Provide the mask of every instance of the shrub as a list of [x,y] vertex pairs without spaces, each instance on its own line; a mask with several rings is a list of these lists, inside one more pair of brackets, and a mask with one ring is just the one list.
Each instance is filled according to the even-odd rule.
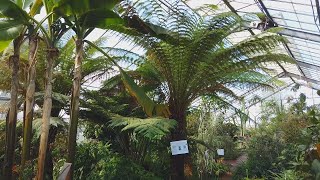
[[110,144],[104,144],[100,142],[89,142],[81,144],[77,147],[77,151],[75,165],[75,179],[83,179],[90,180],[103,179],[107,180],[118,179],[120,178],[125,180],[127,179],[138,180],[160,179],[148,171],[147,171],[142,167],[137,164],[110,150]]
[[298,173],[296,171],[290,170],[286,170],[282,172],[274,175],[274,180],[293,180],[304,179],[303,176],[302,176]]
[[271,178],[272,174],[271,172],[279,172],[280,170],[274,168],[274,163],[278,162],[278,158],[285,147],[279,138],[278,138],[272,134],[267,133],[263,133],[252,137],[248,145],[248,159],[244,166],[239,166],[235,173],[235,179],[241,179],[247,176],[257,178],[263,178],[261,177]]

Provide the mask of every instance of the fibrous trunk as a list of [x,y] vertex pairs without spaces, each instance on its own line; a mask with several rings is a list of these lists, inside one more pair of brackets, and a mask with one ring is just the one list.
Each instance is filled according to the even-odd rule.
[[74,75],[72,93],[71,103],[70,122],[69,130],[68,149],[68,157],[67,162],[72,163],[72,167],[68,178],[72,180],[74,165],[73,167],[75,157],[76,147],[77,127],[78,123],[79,111],[79,101],[81,81],[81,70],[83,55],[83,43],[82,39],[77,39],[76,42],[76,53],[75,60]]
[[[170,105],[170,111],[172,114],[171,119],[175,119],[178,123],[178,125],[175,129],[172,134],[171,140],[174,141],[185,140],[187,139],[186,130],[186,109],[178,105]],[[185,175],[184,168],[188,161],[187,162],[189,154],[184,154],[180,155],[175,155],[171,156],[171,179],[176,180],[182,180],[186,178]]]
[[35,84],[36,70],[35,66],[35,62],[36,52],[38,44],[37,38],[36,36],[32,36],[30,37],[29,38],[29,50],[28,63],[29,67],[28,71],[27,84],[28,84],[26,92],[25,111],[24,127],[23,132],[23,142],[21,162],[21,167],[22,171],[23,171],[26,161],[29,160],[30,156],[30,152],[32,135],[32,124],[34,109],[34,104]]
[[14,40],[14,54],[10,57],[9,61],[12,68],[11,90],[10,93],[11,97],[10,102],[10,107],[7,119],[6,132],[6,154],[5,158],[4,174],[6,179],[12,179],[12,172],[14,157],[15,148],[16,134],[17,111],[18,97],[19,80],[18,73],[19,69],[19,65],[20,47],[21,43],[20,38]]
[[38,164],[38,170],[36,179],[39,180],[43,180],[44,178],[44,169],[46,153],[47,148],[49,131],[50,125],[50,120],[52,105],[52,83],[53,63],[54,61],[58,55],[58,50],[55,48],[49,48],[47,54],[47,60],[45,76],[45,91],[43,109],[42,121],[41,130],[41,134],[39,151]]

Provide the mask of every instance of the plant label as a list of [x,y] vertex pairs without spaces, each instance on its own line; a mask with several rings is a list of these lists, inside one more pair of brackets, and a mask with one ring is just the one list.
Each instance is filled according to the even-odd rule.
[[224,149],[217,149],[217,154],[220,156],[224,156]]
[[170,142],[171,149],[172,155],[186,154],[189,153],[188,148],[187,140],[179,140],[181,141],[176,141]]

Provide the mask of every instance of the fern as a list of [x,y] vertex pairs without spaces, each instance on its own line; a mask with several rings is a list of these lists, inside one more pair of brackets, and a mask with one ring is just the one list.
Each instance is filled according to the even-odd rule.
[[171,130],[173,130],[177,123],[175,120],[167,119],[159,117],[150,118],[146,119],[143,119],[131,117],[125,117],[117,115],[112,117],[109,127],[114,128],[120,128],[122,132],[127,131],[132,132],[137,134],[151,141],[161,140],[169,134]]
[[[235,33],[243,31],[243,20],[233,13],[229,12],[211,15],[212,16],[202,17],[185,7],[183,3],[175,2],[168,2],[168,9],[156,1],[140,1],[139,3],[131,5],[134,9],[139,18],[145,21],[149,21],[153,17],[148,17],[148,13],[140,12],[147,7],[147,11],[153,11],[158,17],[165,17],[166,21],[153,21],[153,23],[166,29],[166,35],[171,37],[162,38],[148,34],[140,34],[140,36],[131,36],[125,32],[126,41],[146,49],[146,53],[145,58],[141,59],[146,63],[150,64],[160,75],[161,82],[167,85],[167,99],[174,99],[173,106],[179,104],[189,104],[198,97],[210,93],[216,94],[218,93],[227,94],[236,97],[228,87],[239,87],[249,89],[256,85],[260,85],[266,89],[275,88],[278,84],[267,80],[273,78],[267,73],[273,70],[265,68],[266,64],[274,62],[287,63],[291,63],[294,61],[285,54],[273,53],[282,42],[286,42],[285,38],[274,33],[278,31],[277,29],[270,30],[254,36],[232,45],[227,45],[228,37]],[[174,43],[168,39],[174,40]]]
[[[32,127],[34,131],[34,138],[38,139],[39,138],[41,134],[41,130],[42,120],[43,119],[40,118],[33,120],[32,124],[33,123]],[[50,120],[50,126],[52,126],[56,127],[61,126],[66,127],[67,125],[67,123],[62,119],[58,117],[51,117]]]

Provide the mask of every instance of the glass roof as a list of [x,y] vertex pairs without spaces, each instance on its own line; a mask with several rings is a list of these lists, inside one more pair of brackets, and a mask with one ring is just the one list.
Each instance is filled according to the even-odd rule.
[[[320,51],[320,30],[319,26],[320,20],[319,18],[320,10],[319,6],[316,2],[316,0],[212,0],[208,1],[200,0],[191,0],[186,3],[193,8],[196,8],[204,4],[215,4],[219,6],[219,12],[232,11],[243,17],[245,15],[255,13],[264,13],[268,19],[284,29],[278,33],[287,38],[288,42],[281,47],[279,47],[279,51],[284,51],[296,60],[296,64],[281,64],[277,63],[273,64],[268,64],[268,68],[274,69],[276,72],[271,74],[278,77],[286,83],[286,84],[280,87],[273,92],[267,92],[257,87],[248,91],[238,90],[238,91],[245,99],[246,103],[245,107],[254,107],[256,103],[253,99],[265,100],[291,86],[297,83],[311,89],[318,90],[320,86],[320,56],[318,52]],[[252,34],[248,31],[246,32],[238,33],[229,38],[231,42],[238,42]],[[257,30],[253,30],[254,34],[258,34]],[[209,12],[204,12],[200,14],[206,14]]]
[[[264,13],[269,20],[275,23],[284,29],[278,33],[287,38],[288,42],[279,47],[277,51],[286,53],[295,59],[296,64],[282,64],[278,63],[268,64],[268,68],[272,69],[271,76],[280,78],[285,83],[277,89],[270,91],[257,87],[249,89],[234,88],[235,93],[245,98],[245,106],[254,108],[257,104],[257,99],[262,100],[268,99],[276,93],[281,92],[296,83],[300,84],[311,89],[320,89],[320,56],[318,52],[320,51],[320,9],[315,0],[187,0],[183,1],[179,0],[156,0],[151,2],[159,5],[169,13],[175,13],[177,8],[186,12],[195,11],[200,7],[206,4],[214,4],[220,8],[214,12],[216,13],[232,11],[243,17],[248,14],[257,13]],[[103,35],[111,38],[105,46],[123,48],[143,54],[145,50],[128,43],[123,39],[111,32],[100,31],[94,35]],[[237,43],[249,37],[253,34],[257,34],[262,31],[253,28],[249,30],[233,34],[228,38],[231,43]],[[152,12],[146,8],[147,14],[150,14],[150,19],[161,24],[166,23],[165,20],[158,17],[153,17]],[[230,109],[230,114],[234,113],[234,108],[240,109],[243,104],[230,100],[234,107]],[[213,11],[202,9],[196,12],[201,15],[210,15]],[[133,0],[133,2],[143,1],[145,0]],[[251,113],[252,117],[257,115]]]

